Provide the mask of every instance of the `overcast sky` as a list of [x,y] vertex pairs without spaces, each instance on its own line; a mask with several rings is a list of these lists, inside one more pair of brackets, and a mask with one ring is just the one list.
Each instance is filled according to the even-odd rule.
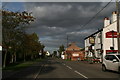
[[27,30],[28,33],[33,33],[33,32],[37,33],[41,42],[42,43],[46,46],[45,50],[53,51],[58,49],[61,44],[62,46],[62,43],[65,47],[67,43],[66,39],[68,34],[68,38],[69,42],[76,42],[79,47],[83,48],[84,46],[84,38],[95,32],[99,29],[103,28],[103,18],[106,17],[111,17],[112,12],[115,11],[115,3],[110,3],[95,19],[90,23],[83,28],[80,28],[84,25],[100,10],[108,3],[106,2],[68,2],[57,2],[55,3],[35,2],[14,3],[11,2],[6,5],[6,8],[16,11],[19,9],[20,10],[27,10],[28,12],[32,12],[34,17],[36,18],[35,22],[31,24],[31,25]]

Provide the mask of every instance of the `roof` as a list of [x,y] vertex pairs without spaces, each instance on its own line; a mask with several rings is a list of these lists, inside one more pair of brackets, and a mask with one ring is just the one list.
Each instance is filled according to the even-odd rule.
[[82,51],[69,51],[67,49],[66,53],[76,53],[77,52],[77,53]]
[[67,50],[71,50],[74,51],[82,49],[75,44],[76,43],[71,43],[69,47],[65,49]]
[[90,37],[91,37],[96,34],[104,30],[102,29],[101,29],[96,32],[85,38],[84,39],[84,40]]

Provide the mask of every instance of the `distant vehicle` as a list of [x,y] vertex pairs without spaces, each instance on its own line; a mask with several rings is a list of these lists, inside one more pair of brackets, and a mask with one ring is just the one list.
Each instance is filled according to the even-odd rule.
[[112,54],[108,54],[103,57],[102,70],[105,71],[109,70],[116,71],[120,73],[120,54],[114,54],[116,53]]
[[100,63],[100,58],[93,58],[92,61],[94,63]]

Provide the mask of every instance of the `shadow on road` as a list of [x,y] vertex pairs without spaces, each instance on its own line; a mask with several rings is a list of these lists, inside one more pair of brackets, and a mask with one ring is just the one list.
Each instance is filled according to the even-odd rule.
[[[42,75],[43,74],[47,74],[51,72],[57,68],[58,67],[56,67],[52,65],[59,64],[61,63],[59,62],[54,61],[51,59],[46,59],[46,60],[41,63],[41,62],[30,66],[14,73],[14,72],[15,71],[11,71],[10,70],[11,74],[9,73],[5,73],[7,74],[5,75],[2,75],[2,80],[19,80],[30,79],[34,79],[34,78],[37,74]],[[7,77],[6,75],[7,75],[9,76]],[[2,73],[4,74],[4,72]],[[12,74],[13,72],[14,74]]]
[[116,74],[120,74],[120,73],[115,71],[109,70],[107,70],[107,72],[116,73]]
[[40,74],[45,74],[49,73],[54,70],[56,69],[56,67],[48,66],[44,66],[41,70],[39,74],[42,75]]

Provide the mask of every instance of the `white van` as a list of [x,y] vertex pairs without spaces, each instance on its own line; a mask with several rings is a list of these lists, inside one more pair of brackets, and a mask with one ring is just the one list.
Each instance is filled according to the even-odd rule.
[[103,71],[109,70],[116,71],[120,73],[120,54],[108,54],[103,57],[102,68]]

